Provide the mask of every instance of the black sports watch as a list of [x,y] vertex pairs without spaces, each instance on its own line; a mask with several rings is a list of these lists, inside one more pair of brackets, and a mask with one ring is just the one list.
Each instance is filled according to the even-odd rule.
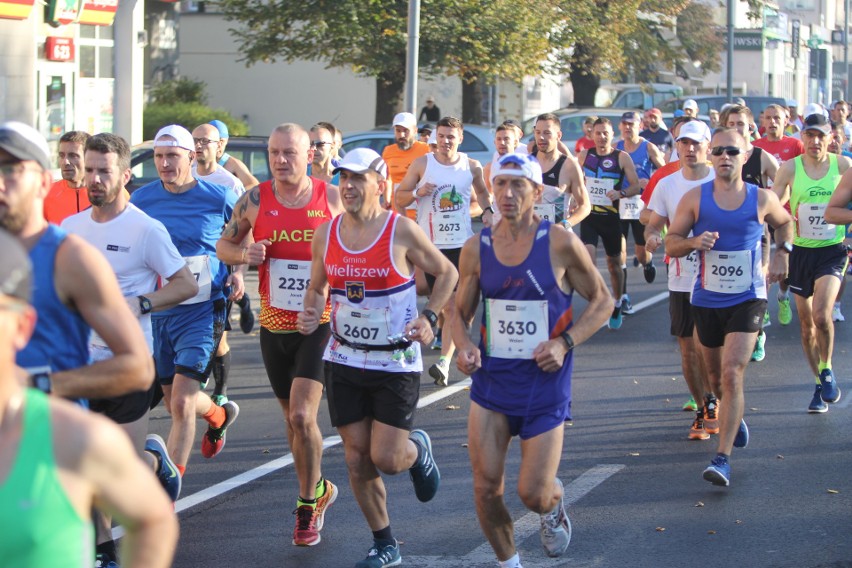
[[560,336],[563,338],[567,345],[567,350],[569,351],[573,350],[573,349],[575,345],[573,339],[569,333],[567,332],[569,331],[563,331]]
[[52,390],[52,384],[51,377],[49,372],[38,372],[30,375],[30,386],[47,394],[50,394]]
[[793,245],[787,241],[783,241],[780,246],[779,251],[785,251],[788,253],[792,253],[793,249]]
[[492,205],[489,205],[483,209],[483,213],[485,212],[489,212],[493,214],[495,213],[494,209]]
[[143,315],[149,314],[153,309],[153,304],[147,297],[139,295],[138,298],[140,309],[140,313]]
[[430,309],[424,309],[421,314],[426,317],[432,327],[436,327],[438,322],[438,315]]

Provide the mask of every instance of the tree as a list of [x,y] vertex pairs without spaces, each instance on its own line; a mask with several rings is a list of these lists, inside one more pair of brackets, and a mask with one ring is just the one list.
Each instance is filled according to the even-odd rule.
[[248,134],[249,129],[245,121],[235,118],[227,110],[211,108],[207,104],[206,84],[202,81],[195,80],[183,77],[163,82],[153,86],[149,94],[150,101],[145,107],[143,113],[143,137],[147,140],[153,139],[160,127],[171,124],[179,124],[191,131],[198,125],[217,119],[227,124],[230,136],[240,136]]
[[[346,68],[362,76],[374,77],[377,83],[376,124],[389,123],[400,107],[404,85],[407,39],[407,2],[399,0],[365,0],[353,2],[269,0],[219,0],[217,4],[228,20],[237,24],[231,31],[238,42],[246,64],[279,60],[290,62],[298,60],[324,61],[329,68]],[[522,2],[506,0],[424,0],[421,7],[419,60],[422,74],[436,77],[454,75],[464,79],[465,94],[475,81],[493,81],[500,77],[520,79],[526,74],[539,72],[549,50],[546,38],[554,13],[548,2]]]

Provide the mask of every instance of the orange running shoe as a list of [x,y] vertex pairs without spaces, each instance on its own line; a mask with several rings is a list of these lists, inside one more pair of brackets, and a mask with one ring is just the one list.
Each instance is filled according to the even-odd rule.
[[708,434],[719,434],[718,415],[718,406],[719,402],[714,395],[706,398],[705,397],[704,419],[704,428]]
[[710,438],[710,434],[706,431],[703,413],[696,413],[696,416],[688,436],[689,440],[707,440]]

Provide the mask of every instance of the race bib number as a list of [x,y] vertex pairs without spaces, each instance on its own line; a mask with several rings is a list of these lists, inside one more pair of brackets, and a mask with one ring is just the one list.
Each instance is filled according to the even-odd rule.
[[291,311],[302,311],[304,307],[304,299],[306,291],[310,283],[311,267],[311,261],[299,261],[284,259],[270,259],[269,266],[269,299],[272,306],[281,309]]
[[433,240],[434,244],[439,246],[454,245],[462,246],[466,240],[465,223],[465,216],[462,208],[458,210],[431,212],[431,224]]
[[344,304],[338,304],[333,315],[335,333],[349,343],[367,345],[388,345],[388,337],[391,333],[388,324],[390,315],[388,309],[356,309]]
[[552,223],[556,223],[556,205],[547,203],[538,203],[534,205],[534,213],[540,217],[541,219],[550,221]]
[[[195,296],[182,302],[181,305],[188,305],[195,304],[207,301],[211,298],[212,286],[212,276],[210,268],[210,258],[206,255],[183,257],[190,271],[195,279],[198,286],[198,291]],[[165,283],[168,283],[168,279],[163,279]]]
[[730,294],[738,294],[748,291],[752,285],[752,251],[711,251],[704,251],[704,269],[702,287],[706,290],[719,293]]
[[510,359],[532,359],[535,348],[541,343],[549,339],[547,301],[514,301],[494,299],[486,299],[486,343],[489,356]]
[[803,203],[799,205],[797,212],[797,233],[799,237],[817,240],[832,240],[837,234],[836,225],[827,223],[824,218],[824,214],[827,204],[823,203],[818,204],[808,203]]
[[612,201],[606,197],[606,193],[614,189],[615,180],[598,178],[586,178],[586,187],[590,197],[590,203],[594,206],[612,206]]
[[641,212],[644,208],[644,203],[639,195],[622,198],[619,201],[619,215],[621,220],[638,220]]

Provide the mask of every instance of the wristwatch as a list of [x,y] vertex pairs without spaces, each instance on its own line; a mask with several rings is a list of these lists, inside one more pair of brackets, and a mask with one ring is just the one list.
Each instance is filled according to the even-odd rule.
[[438,322],[438,315],[430,309],[424,309],[421,314],[426,317],[432,327],[436,327]]
[[494,214],[494,209],[492,205],[489,205],[483,209],[483,213],[485,212],[489,212],[493,214]]
[[153,306],[151,301],[147,297],[139,295],[138,298],[140,309],[140,313],[143,315],[149,314],[153,310]]
[[47,394],[50,394],[52,390],[52,384],[51,377],[49,372],[38,372],[30,375],[30,386]]
[[567,350],[569,351],[573,350],[574,346],[574,342],[572,337],[571,336],[568,332],[569,331],[563,331],[560,336],[564,339],[567,345]]
[[793,249],[793,245],[790,243],[786,241],[783,241],[778,249],[780,251],[786,251],[787,253],[791,253]]

